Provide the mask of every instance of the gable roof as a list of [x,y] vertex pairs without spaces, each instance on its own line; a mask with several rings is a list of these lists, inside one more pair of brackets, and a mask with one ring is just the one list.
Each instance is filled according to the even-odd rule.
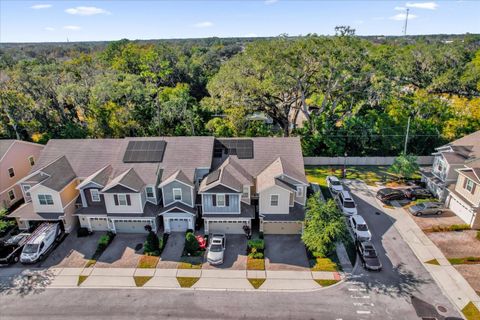
[[126,187],[136,192],[140,192],[145,184],[143,180],[139,176],[133,168],[131,168],[126,171],[113,179],[103,188],[102,192],[106,192],[116,186],[119,185]]
[[263,170],[257,177],[257,192],[260,192],[273,186],[274,185],[278,185],[282,187],[287,189],[294,190],[294,184],[296,181],[300,183],[304,183],[305,177],[300,174],[294,167],[285,160],[280,157],[278,157]]
[[447,162],[455,164],[462,163],[469,160],[480,158],[480,130],[465,136],[435,149],[439,152],[443,154]]
[[159,187],[162,187],[174,181],[178,181],[183,183],[192,187],[194,186],[192,181],[190,181],[188,177],[184,174],[182,170],[178,169],[180,170],[175,171],[172,175],[164,180],[160,183]]
[[33,180],[33,182],[38,182],[39,184],[56,191],[60,191],[73,180],[76,178],[75,172],[73,170],[69,162],[65,156],[62,156],[38,170],[38,173],[27,177],[24,181],[28,181]]
[[[253,185],[253,177],[243,168],[230,156],[216,169],[216,170],[212,172],[204,179],[202,181],[200,185],[199,192],[205,192],[217,186],[222,185],[227,187],[233,190],[239,192],[243,192],[243,185]],[[212,176],[218,175],[218,179],[210,183],[209,182],[209,177],[214,177]]]
[[112,165],[108,165],[94,173],[90,176],[84,179],[77,187],[77,189],[81,189],[82,188],[90,183],[94,183],[100,186],[105,187],[107,184],[111,176],[113,170],[111,166]]

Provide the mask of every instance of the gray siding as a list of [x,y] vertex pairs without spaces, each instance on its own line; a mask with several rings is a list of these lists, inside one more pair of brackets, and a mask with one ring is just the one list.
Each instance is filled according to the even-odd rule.
[[173,189],[176,188],[180,188],[182,191],[182,202],[190,206],[193,206],[192,199],[192,188],[182,183],[175,181],[174,181],[162,187],[163,196],[165,201],[164,206],[166,206],[174,201],[173,196]]
[[212,194],[204,194],[202,195],[203,207],[203,213],[222,213],[226,212],[239,213],[239,195],[234,195],[230,194],[229,197],[229,206],[221,207],[217,207],[213,206]]

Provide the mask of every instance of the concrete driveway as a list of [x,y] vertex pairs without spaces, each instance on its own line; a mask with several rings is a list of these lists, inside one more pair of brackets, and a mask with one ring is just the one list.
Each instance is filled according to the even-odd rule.
[[181,257],[184,248],[185,242],[185,232],[172,232],[169,236],[167,242],[163,251],[161,255],[160,260],[157,265],[157,268],[162,269],[176,269]]
[[[146,234],[117,234],[113,241],[98,259],[94,267],[101,268],[136,268],[139,260],[143,252],[143,244],[146,239]],[[134,250],[140,243],[142,245],[139,251]]]
[[205,261],[202,267],[204,269],[218,269],[241,270],[246,270],[247,258],[246,252],[247,248],[247,240],[245,235],[227,234],[226,237],[226,248],[224,258],[224,263],[220,265],[210,265],[207,261],[207,254],[205,254]]
[[83,267],[85,264],[92,256],[96,250],[98,241],[98,239],[105,233],[99,232],[86,237],[79,238],[76,234],[69,234],[49,255],[46,259],[38,264],[39,267],[65,267],[69,268],[78,267]]
[[264,235],[265,245],[265,269],[274,271],[281,270],[292,270],[305,271],[309,270],[309,264],[304,244],[301,240],[300,235]]

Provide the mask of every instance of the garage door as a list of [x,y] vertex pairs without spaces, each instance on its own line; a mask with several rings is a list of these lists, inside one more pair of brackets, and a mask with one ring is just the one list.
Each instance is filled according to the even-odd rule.
[[107,218],[90,218],[90,223],[92,231],[104,231],[108,230]]
[[188,228],[188,218],[175,218],[173,219],[169,219],[170,226],[170,230],[173,232],[183,232],[187,230]]
[[117,233],[147,233],[144,228],[146,224],[153,226],[152,222],[143,220],[127,219],[129,220],[116,220],[114,221],[115,225],[115,229]]
[[244,221],[209,221],[209,228],[208,226],[209,233],[215,233],[236,234],[244,234],[243,227],[248,222]]
[[264,222],[263,225],[263,230],[264,234],[301,234],[302,230],[302,223],[300,222],[274,222],[270,221],[268,222]]
[[450,209],[459,217],[469,225],[472,221],[473,214],[472,212],[468,210],[468,208],[461,203],[455,198],[451,196],[450,205]]

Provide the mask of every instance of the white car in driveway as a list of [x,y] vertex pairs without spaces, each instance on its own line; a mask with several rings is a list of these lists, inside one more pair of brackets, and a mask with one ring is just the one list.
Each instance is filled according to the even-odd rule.
[[332,195],[335,195],[343,191],[343,186],[340,181],[336,176],[327,176],[326,179],[327,185]]
[[226,246],[226,238],[225,234],[212,234],[210,242],[208,249],[207,257],[207,261],[212,265],[216,265],[223,264],[224,258],[224,254]]
[[361,215],[354,215],[349,218],[349,222],[355,237],[358,241],[370,241],[371,239],[371,233],[364,219]]
[[348,215],[349,216],[358,214],[357,213],[357,208],[355,203],[353,199],[348,191],[343,191],[339,193],[335,196],[335,200],[338,206],[344,215]]

